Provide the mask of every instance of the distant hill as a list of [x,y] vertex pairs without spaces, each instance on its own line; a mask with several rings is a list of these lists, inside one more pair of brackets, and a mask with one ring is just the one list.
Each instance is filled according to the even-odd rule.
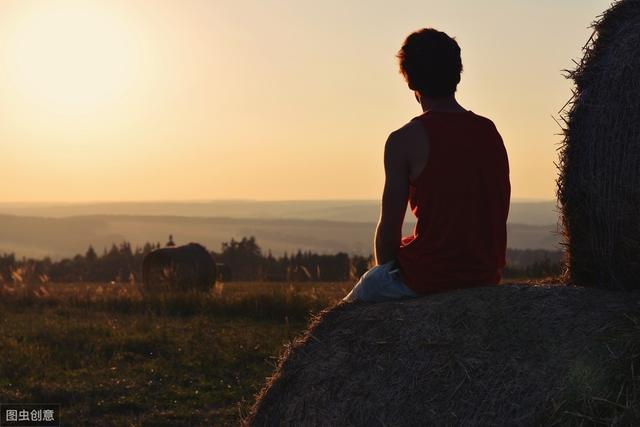
[[[218,251],[222,242],[254,235],[259,245],[266,251],[270,249],[274,255],[279,255],[286,251],[290,253],[299,249],[325,253],[345,252],[359,254],[371,253],[375,221],[359,222],[293,219],[270,219],[132,215],[83,215],[57,218],[32,216],[0,215],[0,252],[13,252],[20,256],[42,257],[48,255],[55,259],[85,252],[90,244],[99,252],[115,243],[125,240],[140,246],[147,241],[165,243],[169,234],[173,234],[178,244],[194,241],[202,243],[212,250]],[[508,230],[508,246],[512,248],[557,249],[559,239],[555,232],[555,225],[510,224]],[[411,224],[406,224],[404,234],[411,234]]]
[[[81,215],[148,215],[202,217],[224,217],[244,219],[275,219],[322,220],[371,223],[376,222],[379,216],[380,202],[376,200],[333,200],[283,201],[220,200],[216,201],[190,202],[130,202],[96,203],[0,203],[0,214],[8,214],[26,216],[55,217],[57,218]],[[512,201],[509,218],[510,223],[548,226],[557,222],[557,215],[554,201],[534,202]],[[410,213],[406,216],[408,221],[414,219]]]

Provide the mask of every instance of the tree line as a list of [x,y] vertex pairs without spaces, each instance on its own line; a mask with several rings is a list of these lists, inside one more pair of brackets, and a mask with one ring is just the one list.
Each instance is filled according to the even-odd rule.
[[[219,270],[231,273],[222,280],[253,281],[339,281],[356,280],[374,264],[373,256],[352,255],[342,252],[334,254],[319,254],[309,251],[286,252],[281,256],[273,256],[270,250],[265,253],[257,243],[254,236],[222,243],[220,252],[211,251],[211,255],[220,266]],[[161,247],[160,243],[148,243],[134,248],[129,242],[125,241],[105,249],[99,255],[91,245],[85,253],[54,261],[49,257],[38,259],[24,257],[19,259],[13,254],[0,254],[0,283],[36,282],[140,282],[142,261],[146,254]],[[558,251],[508,249],[507,254],[508,265],[503,272],[504,278],[539,278],[560,275],[562,254]]]

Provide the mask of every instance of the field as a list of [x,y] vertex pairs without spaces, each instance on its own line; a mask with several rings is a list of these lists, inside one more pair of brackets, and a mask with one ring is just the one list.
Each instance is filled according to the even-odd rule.
[[278,357],[285,345],[306,327],[310,315],[338,301],[351,287],[353,283],[230,283],[217,285],[210,295],[178,294],[143,298],[135,285],[78,283],[37,285],[0,286],[0,402],[28,403],[33,402],[60,403],[62,425],[130,425],[134,426],[237,425],[252,403],[253,397],[273,370]]

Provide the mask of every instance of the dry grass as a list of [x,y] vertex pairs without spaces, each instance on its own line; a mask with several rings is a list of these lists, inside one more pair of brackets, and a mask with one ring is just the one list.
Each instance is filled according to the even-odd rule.
[[563,114],[565,136],[559,155],[558,194],[566,252],[566,281],[575,285],[613,289],[638,289],[640,285],[640,226],[637,218],[640,207],[640,83],[640,0],[622,0],[615,2],[593,25],[594,33],[584,48],[584,57],[568,75],[575,83],[574,93]]
[[353,284],[349,282],[327,283],[287,283],[233,282],[231,283],[219,283],[207,294],[195,292],[169,292],[143,295],[138,285],[127,283],[112,283],[28,284],[0,285],[0,301],[12,304],[25,310],[35,307],[48,306],[76,307],[117,313],[136,314],[150,313],[159,315],[186,316],[199,314],[209,316],[232,316],[258,319],[281,319],[285,317],[305,322],[311,313],[315,313],[338,302],[350,289]]
[[245,423],[252,425],[548,425],[639,425],[640,418],[640,295],[574,287],[539,285],[509,285],[500,287],[467,289],[402,301],[373,304],[341,304],[317,317],[303,336],[288,348]]

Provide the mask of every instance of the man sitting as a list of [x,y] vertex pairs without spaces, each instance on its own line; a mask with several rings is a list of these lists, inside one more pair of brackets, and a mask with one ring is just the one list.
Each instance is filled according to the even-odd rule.
[[[498,284],[505,264],[506,244],[506,227],[510,198],[509,168],[507,154],[501,137],[492,121],[463,108],[456,100],[455,93],[462,69],[460,49],[456,41],[445,33],[426,27],[408,36],[398,54],[400,70],[421,106],[423,113],[389,135],[384,148],[385,181],[380,218],[376,230],[374,246],[376,266],[365,273],[344,300],[380,301],[404,297],[411,297],[454,289]],[[412,236],[402,237],[402,226],[408,202],[417,220]]]

